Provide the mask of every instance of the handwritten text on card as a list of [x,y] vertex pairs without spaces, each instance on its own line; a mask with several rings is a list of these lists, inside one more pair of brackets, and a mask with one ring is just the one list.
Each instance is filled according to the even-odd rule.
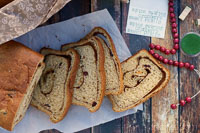
[[141,35],[153,37],[164,38],[166,24],[167,14],[168,13],[156,10],[140,9],[141,8],[132,7],[130,6],[128,18],[126,30],[127,33],[129,33]]

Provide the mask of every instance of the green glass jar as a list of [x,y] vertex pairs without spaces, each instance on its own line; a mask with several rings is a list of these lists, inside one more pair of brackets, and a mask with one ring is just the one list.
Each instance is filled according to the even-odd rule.
[[180,46],[183,53],[189,56],[194,57],[199,55],[200,53],[200,35],[196,33],[192,32],[188,32],[190,33],[185,34],[183,38],[181,40]]

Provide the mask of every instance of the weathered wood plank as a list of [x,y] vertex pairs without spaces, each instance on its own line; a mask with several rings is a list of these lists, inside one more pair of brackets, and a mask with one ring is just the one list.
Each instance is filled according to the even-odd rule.
[[[150,100],[144,103],[144,111],[140,111],[135,114],[127,116],[121,119],[123,120],[122,124],[122,131],[125,133],[147,133],[151,132],[151,100]],[[150,38],[148,37],[141,36],[129,34],[126,34],[126,25],[127,21],[129,4],[125,3],[121,3],[122,7],[121,11],[122,17],[122,34],[125,40],[125,41],[131,52],[133,54],[140,50],[141,49],[147,49],[150,42]]]
[[[178,117],[178,110],[171,111],[170,106],[173,103],[177,102],[178,98],[178,68],[176,67],[165,65],[169,70],[171,74],[171,77],[169,83],[159,94],[152,98],[152,132],[155,133],[171,133],[178,132],[179,128]],[[156,44],[160,44],[160,45],[165,47],[168,49],[172,49],[173,47],[173,43],[169,19],[169,16],[168,19],[167,26],[166,28],[165,39],[162,39],[152,38],[152,43]],[[178,54],[177,54],[173,56],[167,56],[163,54],[160,54],[169,59],[175,60],[178,60]],[[176,11],[176,16],[177,14],[177,9]],[[155,51],[158,53],[161,53],[157,51]]]
[[90,8],[90,4],[91,4],[90,0],[73,0],[68,4],[59,12],[60,18],[59,22],[60,21],[63,21],[71,18],[83,15],[91,12]]
[[151,133],[152,129],[151,128],[151,110],[150,106],[151,104],[151,100],[148,100],[148,101],[144,103],[143,107],[143,111],[139,111],[135,114],[123,117],[122,119],[123,121],[122,125],[122,129],[123,133]]
[[54,15],[45,23],[42,25],[46,25],[55,23],[59,22],[75,17],[86,14],[90,12],[90,0],[73,0],[70,2],[62,9],[57,13]]
[[91,128],[87,128],[89,129],[85,129],[81,131],[75,132],[76,133],[91,133]]
[[114,120],[100,125],[92,128],[92,132],[90,133],[121,133],[121,125],[122,119],[120,118],[115,120]]
[[50,129],[52,130],[47,130],[41,131],[38,133],[63,133],[55,129]]
[[120,29],[121,25],[121,11],[120,0],[91,0],[91,11],[93,12],[98,10],[107,9],[115,21],[119,29]]
[[[183,133],[195,133],[200,132],[200,95],[193,99],[191,103],[180,109],[179,114],[180,112],[180,132]],[[192,10],[185,20],[180,22],[180,37],[181,37],[188,32],[199,32],[199,27],[195,26],[194,21],[196,19],[200,18],[200,10],[199,12],[200,6],[200,1],[198,0],[181,0],[181,6],[180,11],[181,11],[186,7],[184,6],[189,6],[193,9]],[[194,95],[198,90],[199,92],[199,87],[198,76],[193,72],[184,69],[180,69],[180,99],[185,99],[185,97]],[[185,62],[189,62],[192,64],[194,64],[197,69],[200,70],[199,62],[200,58],[199,56],[195,58],[190,58],[181,53],[180,54],[181,60]]]

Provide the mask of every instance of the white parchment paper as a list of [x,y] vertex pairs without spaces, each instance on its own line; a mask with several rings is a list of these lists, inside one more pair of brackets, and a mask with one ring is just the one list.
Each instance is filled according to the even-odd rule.
[[[103,10],[96,12],[78,17],[62,22],[56,24],[50,25],[44,27],[38,28],[28,33],[23,36],[16,39],[18,41],[22,43],[36,51],[38,51],[43,47],[50,47],[54,49],[59,49],[62,44],[78,41],[82,38],[96,26],[100,26],[106,29],[110,34],[114,42],[120,61],[124,60],[131,56],[130,52],[115,23],[107,10]],[[50,123],[49,117],[44,113],[30,106],[25,117],[16,127],[12,133],[37,133],[42,130],[55,128],[65,133],[69,133],[81,130],[113,120],[129,114],[135,113],[138,109],[142,110],[142,104],[132,109],[125,112],[117,113],[112,111],[112,106],[109,100],[105,96],[103,103],[101,107],[98,111],[94,113],[90,113],[86,108],[79,106],[72,105],[67,115],[64,120],[57,124]],[[6,131],[0,128],[0,133],[10,133]]]

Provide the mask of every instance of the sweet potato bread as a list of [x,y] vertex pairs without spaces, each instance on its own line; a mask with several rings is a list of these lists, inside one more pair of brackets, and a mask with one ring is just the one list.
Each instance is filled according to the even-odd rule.
[[155,60],[153,56],[149,54],[147,50],[142,50],[122,63],[123,78],[124,82],[124,86],[123,93],[118,95],[109,95],[109,99],[110,99],[113,105],[113,110],[117,112],[121,112],[129,109],[134,107],[143,102],[144,102],[156,94],[163,88],[166,86],[170,78],[170,74],[168,70]]
[[73,86],[76,74],[79,66],[80,58],[78,54],[75,50],[71,49],[68,50],[64,52],[54,50],[46,48],[41,49],[41,54],[45,55],[45,62],[46,66],[38,84],[34,91],[33,95],[32,104],[34,106],[40,110],[46,113],[50,116],[50,120],[55,123],[56,123],[60,121],[64,118],[68,111],[70,107],[72,102]]
[[88,34],[84,39],[87,39],[92,37],[93,36],[98,36],[104,49],[105,57],[105,61],[104,66],[106,74],[106,89],[105,93],[106,95],[113,94],[120,94],[123,90],[123,74],[122,74],[120,61],[117,55],[114,43],[112,39],[106,30],[100,27],[96,27],[89,33]]
[[37,83],[42,73],[42,71],[44,67],[43,59],[43,55],[40,54],[35,52],[21,44],[14,41],[11,41],[4,44],[0,45],[0,126],[10,131],[13,130],[14,126],[23,118],[28,107],[30,103],[33,90]]
[[105,79],[104,60],[105,60],[104,55],[104,51],[99,39],[94,37],[87,40],[83,40],[76,43],[67,44],[62,46],[62,51],[64,51],[70,48],[77,50],[81,57],[80,60],[80,64],[78,72],[76,78],[74,86],[74,91],[72,103],[78,105],[86,107],[90,112],[94,112],[98,110],[99,109],[105,94]]

